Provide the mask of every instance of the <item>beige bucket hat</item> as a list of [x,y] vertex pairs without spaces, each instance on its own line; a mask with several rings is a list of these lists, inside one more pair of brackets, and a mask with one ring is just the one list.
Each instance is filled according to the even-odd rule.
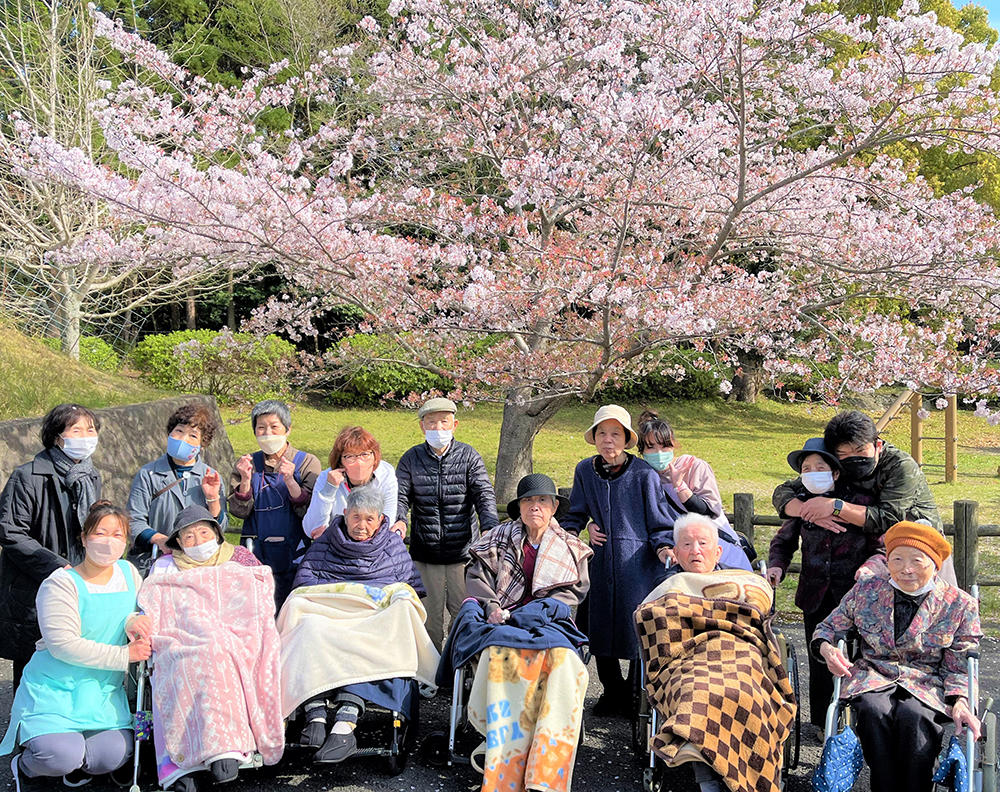
[[625,449],[631,449],[637,444],[637,436],[631,425],[631,417],[628,411],[617,405],[604,405],[596,412],[592,426],[584,433],[584,439],[588,444],[595,445],[594,432],[597,426],[605,420],[614,420],[620,423],[626,431],[626,440]]

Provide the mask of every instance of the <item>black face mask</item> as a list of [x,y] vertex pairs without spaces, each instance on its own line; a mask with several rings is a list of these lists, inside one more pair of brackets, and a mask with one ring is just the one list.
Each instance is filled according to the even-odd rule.
[[876,457],[855,456],[846,458],[840,460],[840,464],[844,474],[848,479],[857,481],[866,479],[873,475],[876,465]]

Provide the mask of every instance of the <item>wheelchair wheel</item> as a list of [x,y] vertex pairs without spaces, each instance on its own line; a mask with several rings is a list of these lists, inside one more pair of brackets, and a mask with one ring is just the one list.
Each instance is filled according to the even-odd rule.
[[420,753],[422,761],[428,766],[435,769],[445,767],[448,760],[448,733],[441,731],[429,733],[423,741],[420,748]]
[[793,688],[793,692],[796,704],[795,717],[792,732],[784,745],[784,757],[783,766],[788,772],[798,767],[800,756],[801,724],[801,707],[799,670],[795,646],[781,636],[778,641],[784,645],[783,658],[788,675]]
[[663,788],[663,783],[664,765],[658,760],[654,767],[648,767],[644,770],[643,777],[643,788],[644,792],[662,792]]
[[404,772],[416,735],[416,729],[414,724],[397,716],[394,720],[390,748],[390,753],[388,757],[388,768],[390,776],[396,776]]
[[998,718],[996,712],[990,711],[983,716],[983,726],[985,743],[982,752],[982,771],[983,783],[982,788],[983,792],[995,792],[997,788],[998,758],[997,747],[998,736],[997,732]]

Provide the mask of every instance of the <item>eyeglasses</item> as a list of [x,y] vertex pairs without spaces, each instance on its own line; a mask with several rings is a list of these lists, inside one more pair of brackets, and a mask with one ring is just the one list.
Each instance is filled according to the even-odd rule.
[[342,454],[341,459],[341,463],[351,463],[360,461],[363,462],[370,460],[374,457],[374,452],[370,451],[367,451],[359,454]]

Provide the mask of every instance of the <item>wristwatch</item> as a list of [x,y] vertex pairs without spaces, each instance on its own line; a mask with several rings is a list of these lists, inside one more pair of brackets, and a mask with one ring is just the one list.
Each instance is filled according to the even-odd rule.
[[834,499],[833,506],[833,516],[840,516],[841,512],[845,505],[843,500],[838,498],[839,499]]

